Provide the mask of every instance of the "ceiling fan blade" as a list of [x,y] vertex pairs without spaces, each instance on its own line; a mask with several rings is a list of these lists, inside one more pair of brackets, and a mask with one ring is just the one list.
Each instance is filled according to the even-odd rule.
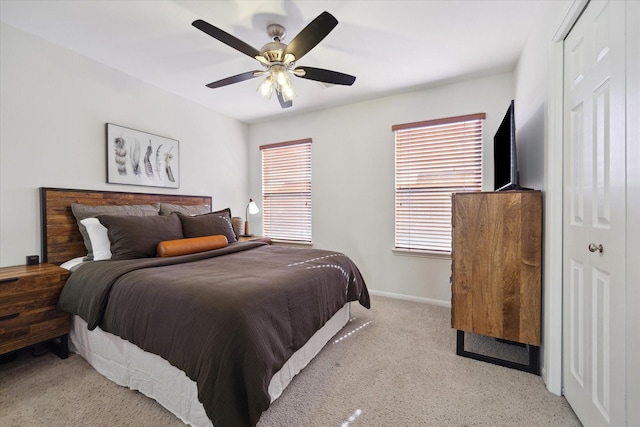
[[262,70],[257,70],[255,71],[251,71],[240,74],[223,79],[205,85],[210,88],[216,88],[248,80],[263,74]]
[[337,19],[332,15],[325,11],[317,17],[292,39],[285,49],[284,54],[293,54],[296,61],[300,59],[313,48],[329,34],[338,23]]
[[323,69],[303,66],[295,69],[294,71],[299,70],[304,70],[304,75],[293,74],[298,77],[318,81],[326,83],[351,86],[355,81],[357,77],[334,71]]
[[287,101],[285,101],[282,95],[278,90],[277,93],[278,100],[282,108],[288,108],[292,106],[292,102],[291,100]]
[[193,22],[192,25],[205,33],[227,45],[253,58],[260,54],[260,51],[228,33],[200,19]]

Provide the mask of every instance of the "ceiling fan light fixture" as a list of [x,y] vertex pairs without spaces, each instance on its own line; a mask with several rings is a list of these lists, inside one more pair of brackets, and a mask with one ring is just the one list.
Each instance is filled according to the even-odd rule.
[[283,69],[276,71],[276,82],[275,86],[276,90],[281,94],[283,98],[286,102],[291,101],[295,97],[295,93],[287,72]]
[[287,53],[284,55],[283,62],[287,66],[292,68],[295,64],[294,63],[296,59],[294,55],[290,53]]
[[256,55],[255,58],[257,60],[263,65],[265,66],[269,66],[270,64],[269,60],[262,55]]
[[278,42],[271,42],[264,45],[259,56],[261,56],[270,62],[281,62],[283,59],[283,53],[286,46],[282,43]]
[[295,92],[292,85],[289,82],[289,85],[284,87],[283,88],[282,86],[280,91],[285,102],[288,102],[292,100],[295,96]]
[[267,77],[261,82],[257,89],[257,90],[265,99],[270,99],[274,90],[281,95],[285,102],[291,101],[295,96],[295,92],[292,85],[286,68],[280,64],[274,64],[264,73],[268,73]]
[[295,95],[290,78],[289,73],[302,78],[328,84],[336,84],[349,86],[354,83],[355,77],[346,74],[320,68],[306,67],[296,68],[296,62],[322,41],[333,29],[338,23],[337,19],[325,10],[307,25],[287,44],[282,42],[286,34],[285,28],[278,24],[271,24],[267,27],[267,31],[272,41],[264,45],[261,50],[257,49],[219,28],[199,19],[192,22],[194,27],[243,54],[255,59],[263,66],[263,70],[246,72],[210,83],[205,86],[213,89],[257,77],[266,76],[256,90],[264,97],[270,99],[275,89],[278,100],[282,108],[290,108]]
[[257,89],[258,93],[264,97],[264,98],[269,99],[271,98],[273,91],[273,81],[272,76],[270,73],[261,83],[258,87]]
[[291,85],[290,81],[285,68],[281,65],[273,65],[271,68],[271,72],[274,79],[276,83],[276,88],[281,87],[290,87]]

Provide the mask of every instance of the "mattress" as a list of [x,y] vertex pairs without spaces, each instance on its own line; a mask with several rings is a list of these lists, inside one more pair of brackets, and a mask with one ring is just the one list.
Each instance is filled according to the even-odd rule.
[[[155,400],[187,424],[198,427],[212,426],[212,422],[208,418],[202,405],[198,400],[196,383],[187,377],[186,374],[158,355],[144,351],[135,345],[115,335],[103,331],[98,327],[92,331],[88,330],[86,322],[78,316],[73,316],[70,334],[70,349],[84,358],[95,369],[104,376],[119,385],[138,391]],[[349,320],[351,303],[347,303],[320,329],[308,340],[306,344],[293,354],[280,370],[271,379],[268,390],[272,402],[279,397],[290,382],[320,351],[332,337],[344,327]]]

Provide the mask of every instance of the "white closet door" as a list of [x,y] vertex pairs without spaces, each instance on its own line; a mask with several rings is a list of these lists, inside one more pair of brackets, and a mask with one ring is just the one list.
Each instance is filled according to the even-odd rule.
[[640,426],[640,362],[637,358],[640,354],[640,213],[640,70],[640,1],[635,1],[627,2],[626,16],[627,20],[626,30],[627,56],[626,60],[627,68],[627,124],[627,265],[627,342],[627,426]]
[[564,158],[563,289],[563,384],[565,396],[585,426],[625,426],[625,300],[626,278],[625,137],[625,1],[592,1],[565,40],[564,122],[565,126]]

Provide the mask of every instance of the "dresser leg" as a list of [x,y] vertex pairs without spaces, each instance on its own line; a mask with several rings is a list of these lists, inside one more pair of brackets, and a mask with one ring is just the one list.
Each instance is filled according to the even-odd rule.
[[506,367],[522,371],[531,373],[536,375],[540,375],[539,364],[539,346],[526,345],[528,351],[529,359],[528,364],[523,364],[486,355],[464,350],[464,344],[465,332],[461,330],[457,330],[456,351],[457,355]]

